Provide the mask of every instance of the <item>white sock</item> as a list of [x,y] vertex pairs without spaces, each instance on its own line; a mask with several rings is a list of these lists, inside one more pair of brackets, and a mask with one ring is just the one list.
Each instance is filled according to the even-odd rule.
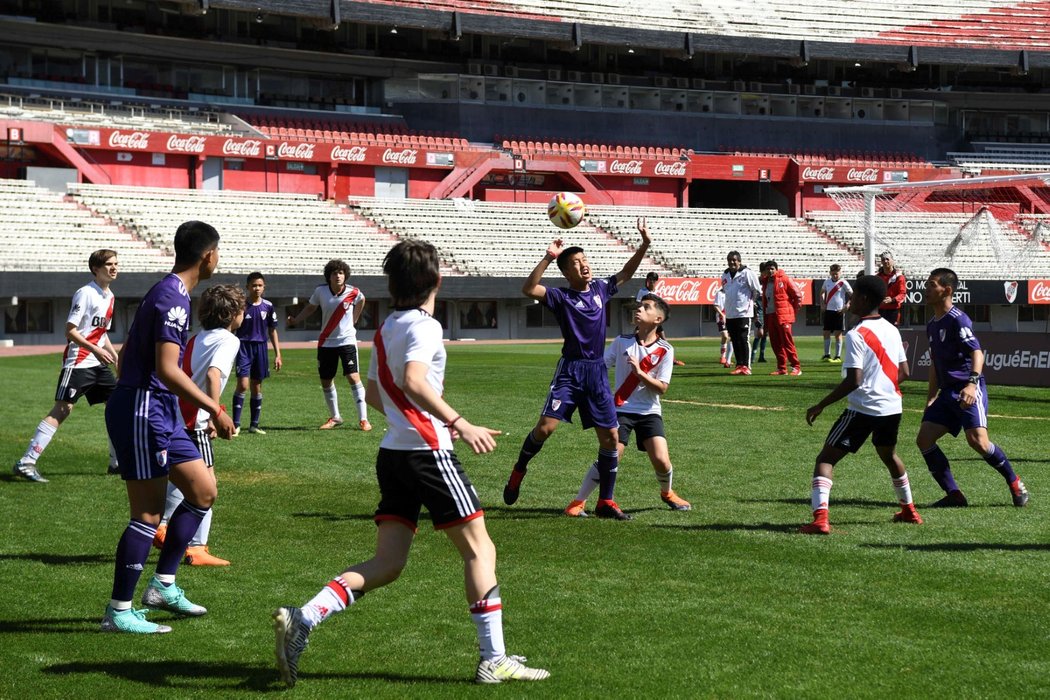
[[489,660],[500,659],[506,655],[503,634],[501,600],[499,596],[499,589],[498,584],[488,593],[484,599],[476,602],[470,606],[471,617],[477,628],[480,655],[482,659]]
[[326,388],[322,387],[328,409],[331,417],[335,419],[340,419],[341,417],[339,410],[337,389],[334,384],[331,386]]
[[167,485],[167,493],[164,513],[161,520],[161,524],[167,524],[171,517],[174,511],[184,499],[184,495],[170,480]]
[[304,617],[311,629],[315,627],[330,616],[344,610],[355,602],[353,594],[341,576],[337,576],[301,608]]
[[175,574],[165,574],[155,573],[154,576],[159,582],[168,585],[174,584],[175,580]]
[[661,493],[664,495],[668,494],[672,489],[673,468],[665,473],[662,473],[656,470],[655,475],[656,479],[660,485]]
[[824,339],[824,356],[830,356],[831,340],[830,336]]
[[27,448],[22,460],[23,461],[35,464],[39,457],[46,448],[57,430],[57,426],[54,426],[45,420],[41,420],[37,427],[36,431]]
[[841,357],[843,342],[842,337],[838,336],[835,341],[835,357]]
[[577,495],[576,500],[586,501],[593,492],[599,485],[599,473],[596,461],[591,464],[589,469],[584,477]]
[[110,599],[110,607],[115,611],[123,611],[128,610],[132,608],[132,601],[118,601],[114,599]]
[[214,510],[213,508],[209,508],[190,542],[187,546],[203,546],[207,544]]
[[814,511],[821,509],[828,509],[829,503],[830,491],[832,486],[833,480],[818,476],[813,479],[812,483],[811,504]]
[[367,420],[367,405],[365,399],[365,389],[363,383],[359,382],[352,385],[352,390],[357,408],[359,421]]
[[912,504],[913,498],[907,473],[904,473],[901,477],[892,479],[894,490],[901,505]]

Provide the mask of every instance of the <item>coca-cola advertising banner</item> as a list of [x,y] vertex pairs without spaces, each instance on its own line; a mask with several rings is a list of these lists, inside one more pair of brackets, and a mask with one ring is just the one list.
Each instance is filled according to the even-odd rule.
[[908,179],[906,171],[890,171],[875,167],[841,166],[800,166],[800,179],[804,182],[870,184],[884,182],[896,182]]
[[684,178],[688,173],[688,161],[676,160],[664,160],[634,159],[629,158],[614,158],[597,160],[591,159],[580,160],[580,168],[584,173],[638,177],[661,177]]
[[455,163],[454,154],[446,152],[432,152],[416,148],[359,145],[346,143],[330,144],[296,141],[285,141],[228,136],[183,135],[149,131],[69,129],[67,135],[71,141],[79,145],[93,148],[133,152],[170,153],[251,159],[266,158],[283,160],[432,168],[453,168]]
[[[721,278],[684,278],[666,277],[658,280],[653,291],[670,305],[710,305],[714,304],[715,295],[721,285]],[[809,305],[813,303],[813,280],[807,279],[793,279],[802,299],[802,305]]]
[[1029,304],[1050,304],[1050,280],[1041,279],[1027,281],[1028,293],[1027,297]]
[[[978,332],[977,336],[985,355],[984,374],[989,385],[993,387],[988,393],[994,402],[994,385],[1033,386],[1050,386],[1050,355],[1045,334],[1034,333]],[[909,379],[927,382],[931,366],[928,338],[923,330],[903,330],[902,335],[911,372]]]

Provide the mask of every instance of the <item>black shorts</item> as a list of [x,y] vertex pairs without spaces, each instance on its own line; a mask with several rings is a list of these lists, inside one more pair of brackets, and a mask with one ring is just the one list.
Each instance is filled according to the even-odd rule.
[[317,352],[317,365],[320,378],[324,380],[335,378],[337,367],[341,362],[344,376],[359,372],[358,352],[356,345],[346,345],[337,347],[318,347]]
[[875,447],[893,446],[897,444],[901,414],[875,416],[862,413],[846,408],[829,432],[825,444],[852,453],[857,452],[870,435],[872,443]]
[[212,438],[210,437],[208,429],[196,429],[188,428],[187,430],[191,439],[198,449],[205,464],[210,468],[214,466],[214,455],[212,445]]
[[842,310],[838,311],[825,310],[823,317],[823,331],[845,331],[845,314]]
[[88,368],[63,368],[60,374],[56,391],[55,400],[75,404],[82,396],[86,396],[90,405],[105,403],[109,398],[116,386],[116,379],[109,366],[102,365]]
[[430,514],[435,529],[443,529],[467,522],[483,515],[477,493],[453,451],[445,450],[395,450],[380,448],[376,461],[376,473],[380,490],[380,502],[374,516],[375,522],[392,521],[399,522],[415,530],[417,526],[421,507],[425,506]]
[[619,424],[618,440],[620,444],[628,445],[632,431],[636,432],[636,444],[639,451],[645,451],[644,442],[650,438],[655,437],[665,437],[664,427],[662,416],[658,414],[639,414],[617,413]]

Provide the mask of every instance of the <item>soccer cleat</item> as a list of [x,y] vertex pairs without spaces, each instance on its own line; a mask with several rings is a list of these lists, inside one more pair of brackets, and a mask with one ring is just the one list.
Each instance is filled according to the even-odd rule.
[[174,583],[166,586],[154,576],[143,593],[141,600],[142,604],[153,609],[159,609],[187,616],[201,616],[207,613],[207,609],[202,606],[190,602],[186,597],[183,590]]
[[729,375],[740,375],[744,374],[745,366],[737,366],[732,370],[730,371]]
[[196,545],[187,548],[185,555],[184,563],[193,566],[229,566],[230,562],[215,556],[209,552],[207,545]]
[[787,375],[788,373],[786,369],[779,369],[769,373],[769,376],[778,376]]
[[329,430],[335,428],[343,423],[343,419],[333,417],[328,419],[325,423],[321,425],[319,429],[324,430]]
[[252,434],[266,435],[266,431],[263,430],[257,426],[252,425],[248,428],[248,432]]
[[798,376],[802,375],[802,368],[797,366],[792,368],[788,374],[790,375],[788,376]]
[[475,682],[481,684],[496,684],[509,680],[537,681],[548,678],[550,674],[548,670],[527,667],[523,664],[528,660],[522,656],[504,656],[499,659],[491,660],[480,659],[475,676]]
[[968,501],[961,491],[957,490],[953,490],[937,501],[930,504],[929,507],[934,508],[960,508],[968,506]]
[[291,607],[280,607],[273,613],[274,627],[276,642],[276,660],[281,679],[290,687],[296,685],[299,657],[308,645],[310,629],[305,621],[299,608]]
[[367,419],[359,421],[359,428],[361,431],[368,432],[372,430],[372,426],[369,421]]
[[157,549],[162,549],[165,540],[167,525],[165,524],[160,524],[158,526],[152,542],[152,546]]
[[720,363],[723,367],[728,368],[732,365],[731,364],[728,360],[722,359],[720,359]]
[[506,505],[513,505],[517,500],[519,496],[521,483],[527,473],[527,469],[519,469],[516,467],[513,468],[503,492],[503,499]]
[[825,507],[814,511],[813,516],[813,522],[802,526],[799,530],[801,534],[816,535],[825,535],[830,534],[830,527],[828,519],[828,511]]
[[1010,486],[1010,487],[1014,507],[1023,507],[1029,502],[1029,495],[1025,486],[1018,477]]
[[913,504],[907,504],[902,506],[902,510],[894,514],[891,522],[900,523],[906,523],[919,525],[923,524],[923,520],[915,508]]
[[231,432],[231,437],[236,437],[240,435],[241,431],[241,430],[240,426],[235,426],[235,427],[232,433]]
[[588,513],[585,510],[586,501],[580,500],[573,500],[563,511],[566,516],[579,518],[588,517]]
[[749,376],[753,373],[750,367],[746,366],[744,366],[741,373],[742,375]]
[[665,494],[661,494],[661,500],[673,510],[678,511],[688,511],[692,509],[691,503],[681,498],[672,490],[670,490]]
[[138,610],[130,609],[118,611],[107,605],[104,617],[101,622],[100,629],[104,632],[122,632],[142,634],[157,634],[171,632],[171,627],[150,622],[145,619],[147,610]]
[[680,360],[676,359],[673,362],[673,366],[686,366],[684,365],[687,364]]
[[121,475],[121,470],[118,464],[114,464],[110,463],[107,469],[107,475]]
[[830,360],[830,363],[835,364],[840,364],[843,362],[842,361],[841,357],[836,356]]
[[823,362],[827,363],[831,362],[831,356],[827,354],[826,354],[821,357],[821,362]]
[[37,469],[35,463],[27,462],[20,460],[14,464],[12,471],[14,475],[25,479],[32,482],[41,483],[48,483],[49,480],[43,477]]
[[632,516],[623,512],[615,502],[611,500],[600,500],[594,510],[594,514],[600,518],[611,519],[623,521],[628,521],[632,519]]

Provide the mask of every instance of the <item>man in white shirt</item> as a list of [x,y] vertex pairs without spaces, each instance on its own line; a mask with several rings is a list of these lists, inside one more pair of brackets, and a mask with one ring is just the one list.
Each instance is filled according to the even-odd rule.
[[[853,290],[848,281],[841,276],[841,266],[837,264],[832,264],[829,271],[830,277],[824,281],[821,292],[821,305],[823,313],[823,327],[824,353],[822,357],[822,362],[841,363],[842,340],[845,327],[845,316],[850,304]],[[833,337],[835,342],[835,355],[831,356],[831,343]]]
[[757,275],[741,263],[741,254],[737,251],[730,251],[727,256],[727,268],[721,277],[721,287],[725,294],[726,327],[731,340],[735,357],[735,368],[729,373],[735,375],[751,375],[750,359],[751,355],[750,336],[750,326],[754,311],[755,300],[761,297],[761,286]]

